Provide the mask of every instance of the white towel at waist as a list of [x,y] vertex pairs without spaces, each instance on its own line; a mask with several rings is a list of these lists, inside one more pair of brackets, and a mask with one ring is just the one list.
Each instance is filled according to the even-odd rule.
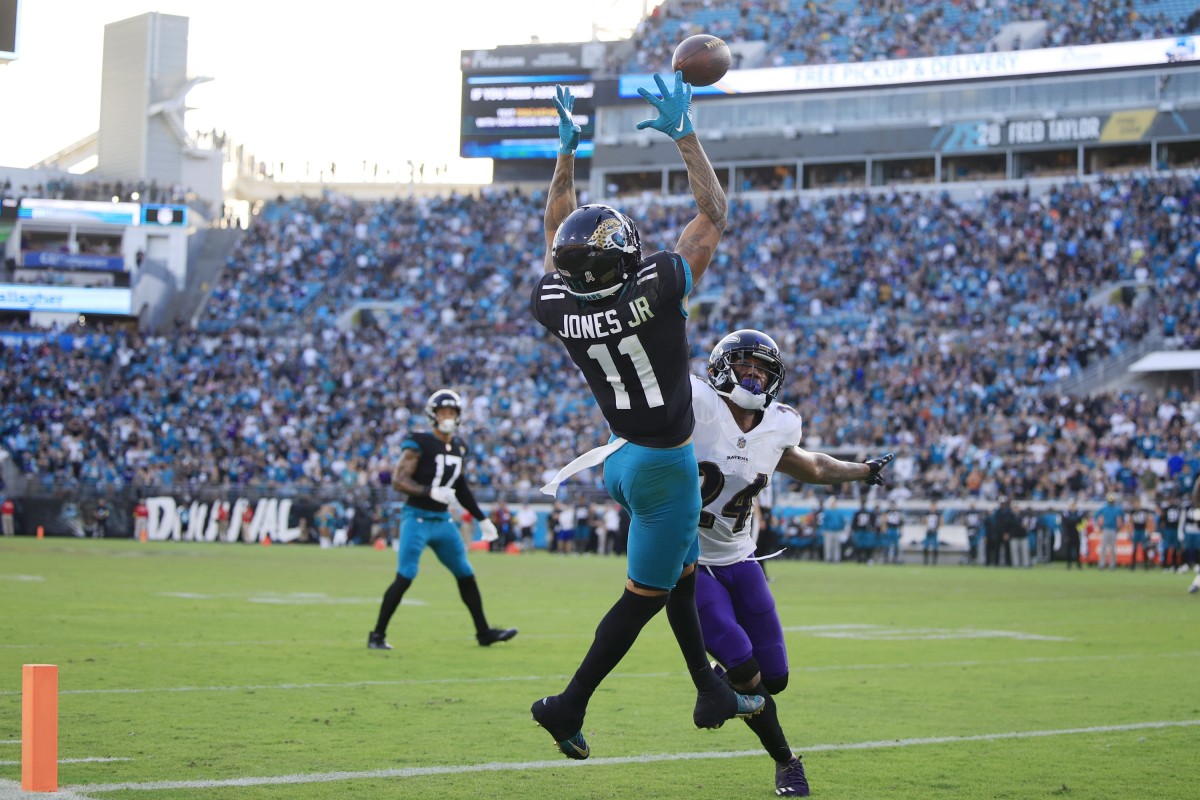
[[555,497],[558,486],[569,477],[583,470],[601,463],[610,455],[626,444],[627,440],[618,437],[606,445],[592,449],[578,457],[558,471],[551,482],[541,488],[541,492],[551,497]]

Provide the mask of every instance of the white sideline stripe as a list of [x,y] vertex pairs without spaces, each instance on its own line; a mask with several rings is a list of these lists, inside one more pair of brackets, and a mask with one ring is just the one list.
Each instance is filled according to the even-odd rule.
[[893,628],[885,626],[863,625],[841,626],[785,627],[785,631],[806,632],[818,637],[856,639],[871,641],[918,641],[993,638],[1005,638],[1024,641],[1046,641],[1067,642],[1072,640],[1066,637],[1027,633],[1015,631],[964,628],[954,629],[930,628]]
[[[59,695],[82,695],[256,691],[279,690],[342,689],[373,687],[396,687],[405,686],[508,683],[523,682],[562,681],[570,677],[564,674],[553,675],[493,676],[478,678],[453,678],[363,681],[332,683],[291,683],[264,685],[156,687],[60,690]],[[1083,661],[1104,661],[1200,657],[1200,651],[1174,653],[1033,657],[1018,659],[946,661],[941,662],[862,664],[792,667],[791,674],[870,670],[949,668],[997,666],[1020,664],[1064,663]],[[678,677],[682,672],[657,672],[653,673],[611,673],[612,679],[650,679]],[[0,691],[0,696],[10,696],[22,694],[20,690]]]
[[[84,758],[58,758],[58,764],[91,763],[126,762],[135,759],[128,757],[88,757]],[[21,760],[0,760],[0,766],[17,766],[21,764]]]
[[92,800],[92,799],[60,786],[58,792],[48,793],[41,793],[23,792],[19,782],[0,779],[0,800],[29,800],[36,798],[47,800]]
[[12,740],[0,740],[0,745],[13,745],[20,744],[22,740],[18,739]]
[[[583,761],[557,759],[550,761],[516,762],[494,762],[485,764],[334,772],[213,780],[138,782],[95,784],[70,787],[81,793],[99,793],[119,791],[145,791],[285,785],[388,778],[405,778],[449,774],[570,768],[694,760],[724,759],[762,756],[762,749],[728,752],[680,753],[624,757],[594,758]],[[1200,719],[1176,721],[1163,721],[1068,729],[887,740],[841,744],[825,744],[794,748],[803,753],[849,750],[859,750],[971,742],[1005,740],[1081,734],[1120,732],[1200,725]]]

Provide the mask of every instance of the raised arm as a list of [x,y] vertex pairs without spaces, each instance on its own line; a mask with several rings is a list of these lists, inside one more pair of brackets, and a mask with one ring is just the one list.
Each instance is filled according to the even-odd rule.
[[554,101],[559,118],[559,131],[560,145],[553,176],[548,192],[544,221],[545,242],[546,246],[544,265],[544,272],[553,272],[552,248],[556,231],[566,217],[576,210],[577,204],[574,182],[575,152],[578,146],[580,127],[574,123],[572,115],[574,100],[569,88],[559,85],[557,89],[557,96]]
[[710,264],[727,222],[727,198],[718,180],[714,170],[695,133],[676,141],[688,171],[689,184],[699,212],[684,229],[675,248],[690,264],[694,284],[698,282]]
[[688,172],[689,184],[699,212],[685,228],[675,248],[688,262],[691,268],[693,283],[697,283],[709,266],[727,222],[727,199],[717,179],[715,172],[694,131],[691,118],[692,87],[683,81],[681,72],[676,72],[674,90],[669,92],[660,75],[654,75],[661,96],[657,97],[642,87],[638,93],[658,111],[658,117],[638,123],[637,129],[653,128],[671,137],[678,147]]

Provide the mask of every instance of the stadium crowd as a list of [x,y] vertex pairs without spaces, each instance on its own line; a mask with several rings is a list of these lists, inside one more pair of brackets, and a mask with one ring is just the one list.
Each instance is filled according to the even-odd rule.
[[[958,203],[942,195],[857,194],[731,203],[731,224],[700,295],[692,298],[694,371],[702,373],[709,348],[728,330],[753,325],[779,339],[790,370],[783,397],[806,417],[806,447],[848,455],[885,448],[898,452],[891,485],[893,498],[959,496],[1049,499],[1188,483],[1200,469],[1200,404],[1193,393],[1123,390],[1071,400],[1055,388],[1093,362],[1120,353],[1146,336],[1165,336],[1176,348],[1200,348],[1200,176],[1141,177],[1064,185],[1040,195],[1005,191]],[[0,352],[0,438],[25,471],[43,485],[313,487],[367,488],[387,479],[400,442],[431,391],[445,385],[462,391],[480,494],[528,498],[557,467],[608,435],[576,372],[528,316],[528,294],[542,268],[540,196],[491,189],[478,196],[361,202],[333,195],[271,203],[257,219],[216,283],[196,325],[166,336],[117,331],[92,336],[8,337]],[[647,253],[675,241],[688,209],[658,202],[636,206]]]
[[1039,38],[1021,38],[1017,31],[1003,49],[1027,49],[1169,37],[1195,29],[1194,7],[1151,0],[1102,0],[1082,3],[1065,0],[1011,0],[997,3],[980,0],[844,0],[819,4],[808,0],[750,0],[724,5],[708,0],[667,0],[639,23],[629,59],[618,68],[626,72],[659,72],[668,69],[673,48],[685,37],[698,33],[716,34],[731,43],[762,42],[765,49],[762,62],[745,66],[778,66],[856,62],[988,52],[996,49],[998,36],[1006,24],[1020,22],[1044,22]]

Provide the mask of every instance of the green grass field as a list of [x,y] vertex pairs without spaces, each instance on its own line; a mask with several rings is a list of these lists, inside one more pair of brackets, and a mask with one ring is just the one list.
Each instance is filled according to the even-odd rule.
[[[589,644],[596,623],[622,589],[624,561],[614,558],[472,554],[491,623],[521,628],[514,642],[479,648],[451,577],[429,553],[389,632],[392,653],[368,652],[364,643],[395,565],[391,551],[116,541],[6,539],[0,545],[0,797],[29,797],[20,792],[21,664],[59,665],[59,781],[71,798],[518,798],[733,798],[773,796],[773,766],[743,723],[701,732],[690,724],[694,694],[664,617],[656,618],[592,702],[584,730],[594,754],[588,762],[568,762],[528,716],[533,699],[560,691]],[[773,562],[768,567],[787,635],[792,667],[791,686],[778,699],[784,730],[805,759],[814,796],[822,798],[1189,798],[1197,796],[1194,762],[1200,749],[1200,597],[1185,593],[1191,577],[1154,572],[1066,573],[1060,564],[1026,571]]]

